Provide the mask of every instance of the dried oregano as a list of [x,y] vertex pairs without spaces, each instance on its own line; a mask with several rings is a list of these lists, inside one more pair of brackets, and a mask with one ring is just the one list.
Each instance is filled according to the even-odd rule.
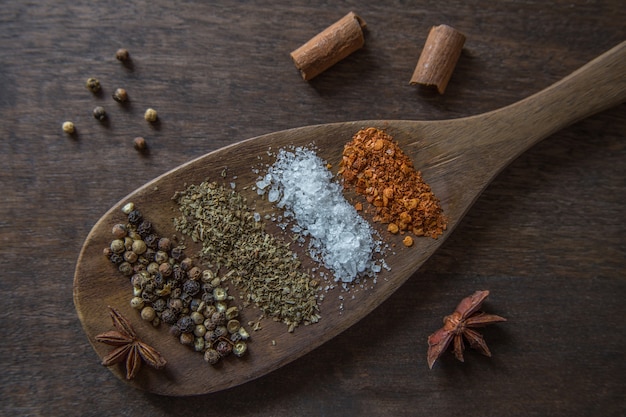
[[192,238],[193,242],[202,242],[202,249],[199,256],[206,262],[216,267],[230,270],[230,280],[241,292],[244,303],[252,303],[259,307],[265,316],[279,320],[288,325],[290,331],[300,324],[316,323],[320,318],[317,300],[318,281],[302,270],[299,260],[286,244],[264,231],[263,226],[248,209],[245,198],[237,192],[212,182],[204,182],[198,185],[191,185],[186,190],[178,192],[173,197],[177,202],[182,215],[173,221],[177,230]]

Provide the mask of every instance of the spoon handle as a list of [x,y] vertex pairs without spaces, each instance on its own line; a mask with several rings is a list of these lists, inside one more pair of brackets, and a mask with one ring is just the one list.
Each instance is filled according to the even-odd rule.
[[486,115],[498,116],[511,132],[512,137],[518,140],[521,148],[515,153],[519,154],[542,139],[561,129],[596,113],[620,104],[626,101],[626,41],[619,44],[553,85],[525,99]]

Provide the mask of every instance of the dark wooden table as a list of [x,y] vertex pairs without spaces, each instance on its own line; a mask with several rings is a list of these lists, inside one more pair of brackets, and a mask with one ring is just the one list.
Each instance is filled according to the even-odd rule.
[[[262,378],[224,392],[192,398],[165,398],[131,389],[102,366],[83,334],[72,300],[73,275],[78,252],[91,227],[110,206],[147,181],[195,157],[228,144],[273,131],[310,124],[363,119],[445,119],[477,114],[511,104],[553,83],[626,38],[626,8],[621,0],[590,1],[364,1],[354,2],[258,1],[184,2],[70,1],[22,2],[8,0],[0,7],[0,196],[0,287],[1,291],[0,410],[3,415],[128,416],[195,415],[323,416],[348,415],[512,416],[622,416],[626,414],[626,302],[626,105],[605,111],[553,135],[520,157],[493,182],[439,252],[392,297],[358,324],[305,357]],[[448,353],[430,371],[426,364],[426,338],[463,297],[479,289],[490,289],[487,310],[507,317],[510,321],[483,330],[494,357],[489,359],[469,350],[463,364]],[[352,9],[368,22],[366,47],[309,83],[302,81],[288,53]],[[465,48],[445,95],[426,94],[407,84],[431,25],[449,24],[467,35]],[[126,87],[131,102],[123,108],[110,98],[115,87]],[[100,78],[104,94],[95,97],[84,88],[86,78]],[[125,67],[113,58],[119,47],[129,48],[133,64]],[[147,106],[158,110],[161,122],[152,128],[142,118]],[[142,156],[131,147],[134,136],[145,136],[150,152]],[[90,113],[97,104],[106,107],[110,120],[100,125]],[[71,139],[60,130],[63,120],[74,120],[79,135]]]

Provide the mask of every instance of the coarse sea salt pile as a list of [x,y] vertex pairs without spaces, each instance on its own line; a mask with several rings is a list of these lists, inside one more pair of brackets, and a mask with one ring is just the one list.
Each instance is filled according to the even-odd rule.
[[374,239],[372,227],[359,215],[354,207],[344,198],[341,185],[332,181],[332,173],[326,168],[326,164],[314,151],[304,147],[298,147],[291,150],[279,149],[275,163],[268,168],[266,174],[256,182],[258,195],[267,194],[268,200],[284,211],[285,218],[294,220],[298,225],[291,228],[293,232],[309,237],[309,251],[312,258],[333,272],[335,281],[352,282],[360,276],[373,276],[382,269],[373,258],[374,251],[380,251],[378,242]]

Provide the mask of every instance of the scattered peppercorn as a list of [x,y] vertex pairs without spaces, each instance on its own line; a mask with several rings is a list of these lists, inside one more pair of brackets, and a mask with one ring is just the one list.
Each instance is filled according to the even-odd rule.
[[145,120],[151,123],[153,123],[157,121],[158,117],[157,111],[151,108],[148,108],[146,111],[144,116]]
[[86,82],[86,86],[93,94],[100,92],[101,88],[101,86],[99,80],[95,78],[89,78]]
[[128,50],[124,48],[119,48],[121,49],[118,49],[115,56],[117,60],[121,61],[122,62],[128,61],[130,57],[129,55],[129,51]]
[[143,151],[147,149],[147,144],[146,140],[142,137],[135,137],[133,141],[133,145],[136,150],[139,151]]
[[62,125],[62,128],[65,133],[70,135],[75,133],[75,126],[73,122],[69,121],[65,121]]
[[112,96],[114,100],[120,103],[123,103],[128,101],[128,95],[125,89],[121,88],[117,88],[119,89],[116,89]]
[[100,121],[104,121],[106,118],[107,117],[105,109],[101,106],[98,106],[94,108],[93,113],[94,118],[95,118]]

